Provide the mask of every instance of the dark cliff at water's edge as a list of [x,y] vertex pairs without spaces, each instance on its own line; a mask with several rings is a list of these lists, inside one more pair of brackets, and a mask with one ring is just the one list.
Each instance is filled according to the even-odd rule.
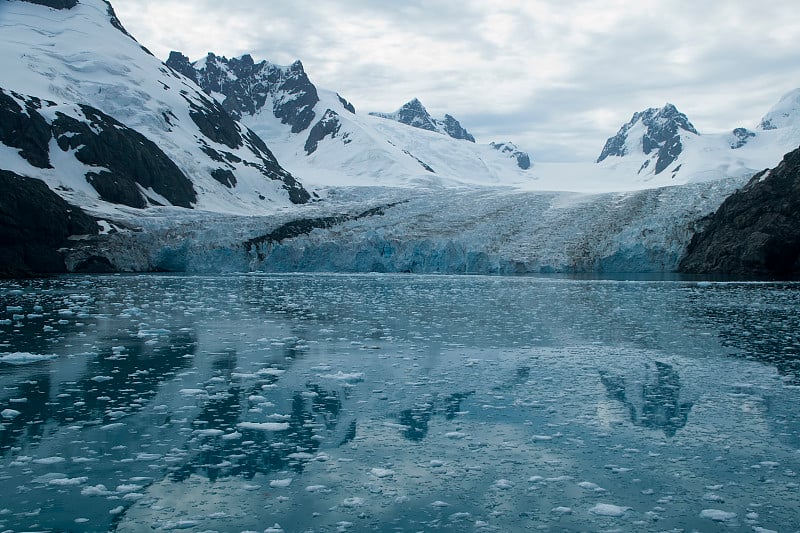
[[800,277],[800,147],[786,155],[776,168],[754,175],[747,185],[726,199],[717,211],[704,221],[703,229],[694,236],[679,266],[679,271],[688,273],[718,274],[741,277],[765,277],[783,279],[792,279]]
[[95,220],[77,207],[70,205],[50,189],[43,181],[18,175],[10,171],[0,170],[0,278],[27,276],[50,273],[62,273],[67,271],[63,257],[63,250],[74,244],[68,237],[78,235],[97,234],[99,229]]

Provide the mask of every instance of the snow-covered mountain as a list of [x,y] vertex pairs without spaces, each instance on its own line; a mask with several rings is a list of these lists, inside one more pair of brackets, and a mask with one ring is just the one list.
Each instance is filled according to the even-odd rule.
[[[524,185],[529,180],[524,163],[526,158],[508,157],[508,153],[483,144],[476,144],[473,136],[452,116],[447,115],[442,119],[433,118],[417,98],[392,113],[363,114],[337,92],[315,87],[298,60],[290,66],[279,66],[265,61],[255,62],[250,55],[230,59],[210,53],[205,58],[192,62],[179,52],[171,52],[167,65],[198,82],[205,92],[221,101],[224,108],[265,139],[280,161],[305,183],[321,186],[357,185],[402,186]],[[528,156],[515,147],[515,152]]]
[[[229,115],[217,101],[202,92],[192,81],[165,66],[123,29],[110,4],[103,0],[8,0],[0,6],[0,75],[4,106],[2,125],[5,140],[0,147],[0,168],[42,180],[71,203],[102,212],[115,209],[114,203],[140,208],[149,205],[173,205],[236,213],[270,212],[279,207],[307,201],[311,195],[280,165],[261,138]],[[30,136],[38,142],[35,160],[29,151],[15,146]]]
[[763,131],[782,129],[792,129],[796,130],[800,129],[800,87],[785,94],[780,100],[762,119],[759,124],[758,128]]
[[422,103],[416,98],[414,98],[402,106],[396,111],[391,113],[371,112],[370,115],[396,121],[414,127],[447,135],[455,139],[460,139],[467,140],[474,143],[475,139],[455,118],[448,114],[445,114],[443,119],[439,119],[432,117]]
[[639,172],[648,168],[652,162],[654,174],[659,174],[673,163],[681,153],[683,149],[682,138],[688,135],[700,135],[685,115],[677,110],[674,105],[667,103],[662,109],[650,108],[644,111],[635,113],[629,122],[622,126],[616,135],[608,139],[597,160],[598,164],[610,156],[622,157],[632,153],[641,153],[647,157],[640,168]]
[[763,117],[758,126],[752,129],[738,127],[727,133],[703,133],[697,130],[686,115],[671,104],[638,112],[613,136],[608,139],[597,160],[595,177],[599,179],[620,179],[632,188],[660,186],[698,182],[726,177],[745,177],[775,165],[783,155],[800,145],[800,90],[795,90],[783,97],[778,104]]

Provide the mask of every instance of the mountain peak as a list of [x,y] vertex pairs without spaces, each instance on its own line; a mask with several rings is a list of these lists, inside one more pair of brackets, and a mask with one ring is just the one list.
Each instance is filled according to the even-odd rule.
[[475,139],[455,118],[446,113],[443,119],[437,119],[431,116],[419,99],[415,97],[408,102],[404,104],[396,111],[392,113],[384,113],[372,112],[368,114],[386,119],[393,120],[417,128],[444,134],[456,139],[466,140],[474,143]]
[[661,108],[649,108],[643,111],[634,113],[629,122],[623,125],[615,136],[609,138],[597,160],[597,164],[611,156],[623,157],[635,153],[640,153],[646,156],[650,156],[641,167],[640,171],[648,167],[651,159],[655,159],[655,174],[660,173],[676,160],[682,151],[682,145],[681,138],[682,132],[699,135],[696,129],[684,114],[679,111],[673,104],[667,103]]
[[519,168],[523,170],[527,170],[531,167],[531,163],[529,154],[519,149],[514,143],[506,141],[507,142],[491,142],[490,145],[493,149],[497,150],[511,158],[515,159]]
[[244,115],[254,115],[266,106],[271,106],[273,114],[285,124],[290,125],[294,134],[307,129],[316,116],[313,109],[319,99],[316,88],[307,77],[301,61],[297,60],[287,67],[280,66],[264,61],[256,63],[250,54],[231,59],[209,52],[205,58],[191,63],[182,53],[172,51],[166,62],[168,66],[192,79],[208,94],[218,93],[224,95],[223,108],[236,119],[240,118]]
[[762,119],[758,126],[758,129],[765,130],[771,130],[788,127],[794,125],[800,126],[800,87],[785,94],[779,101]]

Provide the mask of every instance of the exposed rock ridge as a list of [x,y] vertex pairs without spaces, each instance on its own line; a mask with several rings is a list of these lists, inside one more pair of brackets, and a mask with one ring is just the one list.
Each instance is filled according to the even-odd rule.
[[296,61],[287,67],[275,65],[265,61],[256,63],[249,54],[230,59],[210,53],[200,61],[190,62],[188,58],[179,52],[172,51],[166,62],[168,66],[193,80],[209,95],[221,95],[222,107],[236,119],[241,119],[243,115],[253,115],[266,106],[271,106],[274,116],[281,119],[282,123],[290,125],[292,133],[298,133],[308,128],[315,117],[313,109],[319,98],[316,88],[306,74],[300,61]]
[[417,128],[444,134],[456,139],[466,140],[474,143],[475,139],[455,118],[448,114],[445,115],[443,119],[437,119],[431,116],[419,99],[415,98],[402,106],[396,111],[392,113],[387,113],[371,112],[370,115],[396,121]]
[[[655,151],[655,174],[659,174],[675,161],[682,152],[681,130],[698,136],[699,134],[695,128],[684,114],[678,111],[674,105],[667,103],[662,109],[650,108],[634,114],[629,122],[622,126],[616,135],[608,139],[597,160],[598,163],[612,156],[623,157],[629,154],[631,145],[637,140],[630,139],[630,135],[640,124],[643,129],[640,146],[642,151],[646,156]],[[649,160],[643,165],[643,169],[649,167]]]
[[489,145],[496,150],[516,160],[518,167],[524,170],[530,169],[531,165],[530,156],[525,152],[520,150],[514,143],[508,142],[493,142]]
[[758,173],[744,187],[727,198],[716,212],[702,221],[704,228],[693,237],[680,264],[680,271],[694,273],[708,273],[741,276],[763,276],[784,278],[800,276],[800,148],[786,154],[778,166],[771,170]]
[[50,189],[40,180],[23,176],[6,170],[0,170],[0,277],[15,277],[39,274],[66,272],[62,249],[71,246],[70,236],[97,234],[99,229],[95,219],[84,213],[80,208],[70,205]]

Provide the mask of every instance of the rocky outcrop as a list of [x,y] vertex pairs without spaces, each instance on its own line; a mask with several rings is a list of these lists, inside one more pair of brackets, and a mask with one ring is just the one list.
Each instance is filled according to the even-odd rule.
[[317,148],[320,141],[329,136],[334,139],[341,129],[341,123],[339,119],[339,114],[328,108],[323,116],[311,129],[304,146],[307,155],[311,155]]
[[298,133],[308,128],[315,117],[313,109],[319,99],[316,88],[305,73],[302,63],[298,61],[287,67],[275,65],[265,61],[256,63],[249,54],[230,59],[210,53],[203,60],[192,62],[180,52],[172,51],[166,63],[170,67],[193,80],[208,94],[223,94],[222,108],[238,121],[243,115],[254,115],[266,106],[270,106],[273,114],[285,124],[290,125],[292,133]]
[[453,138],[458,139],[467,140],[474,143],[475,139],[455,118],[448,114],[445,114],[444,119],[440,122],[440,126],[446,134]]
[[738,149],[745,145],[750,139],[755,137],[757,135],[755,133],[743,127],[738,127],[740,128],[736,128],[732,131],[733,139],[730,144],[731,149]]
[[46,6],[55,9],[71,9],[77,5],[77,0],[22,0],[31,3]]
[[774,169],[757,174],[744,187],[727,198],[716,212],[702,221],[703,229],[693,237],[679,266],[680,271],[690,273],[707,273],[740,276],[762,276],[784,278],[800,276],[800,148],[785,155],[781,163]]
[[422,103],[416,97],[402,106],[396,111],[392,113],[385,113],[371,112],[370,115],[396,121],[417,128],[429,131],[438,132],[456,139],[466,140],[474,143],[475,139],[455,118],[450,115],[446,114],[443,119],[437,119],[431,116]]
[[62,250],[71,246],[70,236],[77,235],[97,234],[99,229],[95,220],[80,209],[67,203],[40,180],[19,175],[10,171],[0,170],[0,277],[16,277],[37,274],[66,272]]
[[650,155],[654,152],[653,157],[646,159],[640,171],[649,167],[651,159],[655,160],[655,174],[659,174],[675,161],[682,152],[681,132],[700,135],[684,114],[678,111],[674,105],[667,103],[662,109],[652,108],[634,114],[629,122],[622,126],[616,135],[608,139],[597,160],[598,164],[610,156],[624,157],[639,149],[645,155]]
[[531,166],[530,156],[525,152],[521,151],[514,143],[508,142],[501,142],[497,143],[493,142],[489,145],[495,149],[511,158],[515,159],[519,168],[525,170],[529,169]]
[[[32,165],[39,168],[50,168],[50,140],[54,139],[61,151],[73,153],[75,158],[86,166],[85,178],[105,201],[140,208],[147,207],[148,200],[141,189],[150,189],[176,206],[189,207],[196,201],[196,195],[191,182],[157,145],[142,135],[89,105],[63,106],[36,98],[5,91],[0,87],[0,142],[19,150],[19,154]],[[44,108],[52,108],[48,114],[56,117],[49,122],[40,111]]]

